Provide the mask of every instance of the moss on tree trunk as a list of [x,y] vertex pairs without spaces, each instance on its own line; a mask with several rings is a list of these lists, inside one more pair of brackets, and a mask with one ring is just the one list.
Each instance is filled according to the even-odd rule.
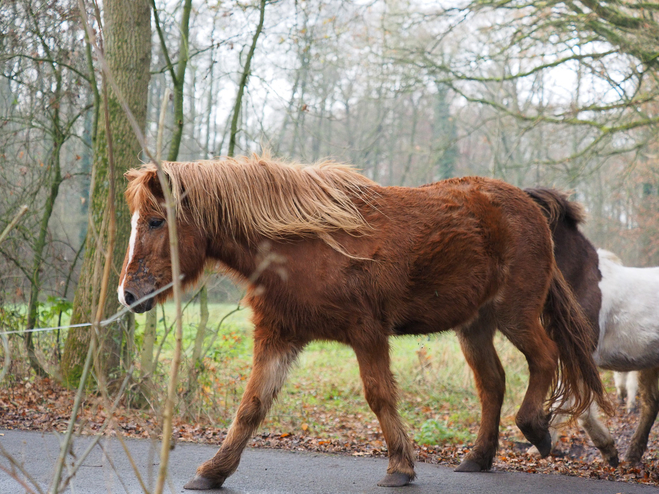
[[[96,234],[103,231],[103,215],[106,208],[109,180],[115,180],[117,194],[115,200],[116,221],[117,229],[109,286],[110,293],[118,284],[118,274],[121,269],[130,233],[130,217],[123,195],[126,183],[123,175],[125,171],[140,164],[139,159],[141,148],[115,94],[110,90],[108,108],[113,144],[115,167],[115,177],[108,177],[107,137],[104,125],[98,125],[98,132],[94,147],[94,176],[91,203],[92,227],[88,230],[85,256],[74,300],[72,324],[90,322],[92,308],[98,295],[100,272],[95,273],[99,255],[103,260],[103,253],[97,250]],[[109,0],[103,3],[104,37],[105,55],[112,75],[140,126],[145,128],[151,53],[151,12],[148,0]],[[90,328],[71,328],[66,341],[62,361],[62,373],[66,382],[71,385],[78,383],[90,338]],[[122,332],[120,323],[103,328],[101,356],[104,371],[109,381],[118,375]],[[105,305],[106,318],[119,310],[119,304],[116,296],[109,296]],[[103,115],[102,108],[98,115]]]

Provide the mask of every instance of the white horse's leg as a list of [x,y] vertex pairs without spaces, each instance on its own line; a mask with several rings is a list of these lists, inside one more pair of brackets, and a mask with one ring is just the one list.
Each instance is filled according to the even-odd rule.
[[629,373],[625,372],[620,372],[614,371],[613,374],[616,390],[618,401],[620,404],[624,404],[627,396],[627,387],[626,382],[628,378]]
[[609,465],[616,467],[619,463],[618,453],[613,439],[611,435],[604,425],[598,420],[598,407],[594,401],[590,407],[578,420],[580,426],[584,428],[590,437],[593,443],[600,451],[603,457]]
[[636,400],[638,389],[638,371],[632,371],[627,373],[626,383],[627,395],[627,403],[626,408],[628,413],[631,413],[636,407]]
[[659,367],[640,371],[639,376],[639,381],[641,410],[639,423],[632,439],[628,450],[626,454],[626,459],[629,463],[634,464],[640,463],[647,446],[648,439],[650,431],[659,411],[659,391],[658,387],[659,373]]

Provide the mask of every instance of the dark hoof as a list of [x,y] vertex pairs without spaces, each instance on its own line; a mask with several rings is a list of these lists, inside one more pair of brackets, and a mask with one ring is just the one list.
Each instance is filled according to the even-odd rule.
[[540,454],[541,458],[546,458],[551,453],[552,445],[551,435],[548,431],[545,436],[541,442],[535,445],[538,450]]
[[201,476],[197,473],[194,478],[184,485],[184,489],[191,490],[205,490],[216,489],[222,487],[225,479],[212,479]]
[[475,472],[479,472],[483,470],[480,464],[475,461],[466,459],[461,462],[461,464],[453,471],[458,472],[469,472],[467,473]]
[[617,454],[615,454],[615,455],[611,457],[606,459],[607,463],[612,467],[614,467],[614,468],[619,466],[619,458]]
[[383,487],[399,487],[407,485],[411,482],[412,478],[408,475],[404,473],[390,473],[385,476],[377,485]]

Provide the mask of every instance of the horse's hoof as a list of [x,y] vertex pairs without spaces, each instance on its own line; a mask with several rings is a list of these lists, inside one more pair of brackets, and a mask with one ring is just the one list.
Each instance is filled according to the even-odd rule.
[[191,490],[205,490],[216,489],[222,487],[225,479],[213,479],[202,476],[198,474],[195,474],[195,477],[184,485],[184,489]]
[[377,483],[378,486],[385,487],[399,487],[407,485],[411,482],[412,478],[408,474],[402,473],[396,472],[398,473],[391,473],[386,475],[382,480]]
[[479,472],[483,470],[482,466],[478,463],[476,461],[465,459],[460,464],[454,471],[457,472],[465,472],[469,473],[474,472]]
[[615,455],[610,457],[606,459],[607,462],[610,466],[615,468],[619,466],[619,458],[617,454],[617,452]]
[[552,442],[551,435],[548,431],[545,436],[541,442],[535,445],[539,453],[541,458],[546,458],[550,454],[552,447]]

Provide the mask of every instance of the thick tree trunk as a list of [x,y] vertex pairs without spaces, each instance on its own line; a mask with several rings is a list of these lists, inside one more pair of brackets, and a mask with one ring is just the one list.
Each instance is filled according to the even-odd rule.
[[[72,323],[91,322],[91,310],[97,296],[99,273],[94,273],[98,256],[104,256],[97,248],[96,234],[103,231],[103,214],[106,207],[109,180],[114,180],[118,190],[115,200],[117,230],[109,286],[116,288],[130,233],[130,222],[129,213],[122,192],[125,188],[123,175],[126,170],[139,164],[140,146],[120,105],[116,95],[110,92],[108,107],[113,143],[115,166],[115,177],[108,177],[107,135],[103,125],[99,125],[95,144],[94,175],[91,203],[91,223],[88,233],[85,256],[74,300]],[[104,4],[103,18],[104,22],[105,54],[112,75],[140,126],[145,128],[151,53],[151,10],[148,0],[106,0]],[[65,346],[62,361],[62,371],[65,381],[72,385],[78,381],[90,339],[90,330],[86,328],[76,328],[70,330]],[[106,377],[110,380],[116,377],[120,356],[122,334],[118,324],[103,328],[101,356]],[[105,305],[105,316],[113,314],[119,310],[117,297],[109,296]]]

